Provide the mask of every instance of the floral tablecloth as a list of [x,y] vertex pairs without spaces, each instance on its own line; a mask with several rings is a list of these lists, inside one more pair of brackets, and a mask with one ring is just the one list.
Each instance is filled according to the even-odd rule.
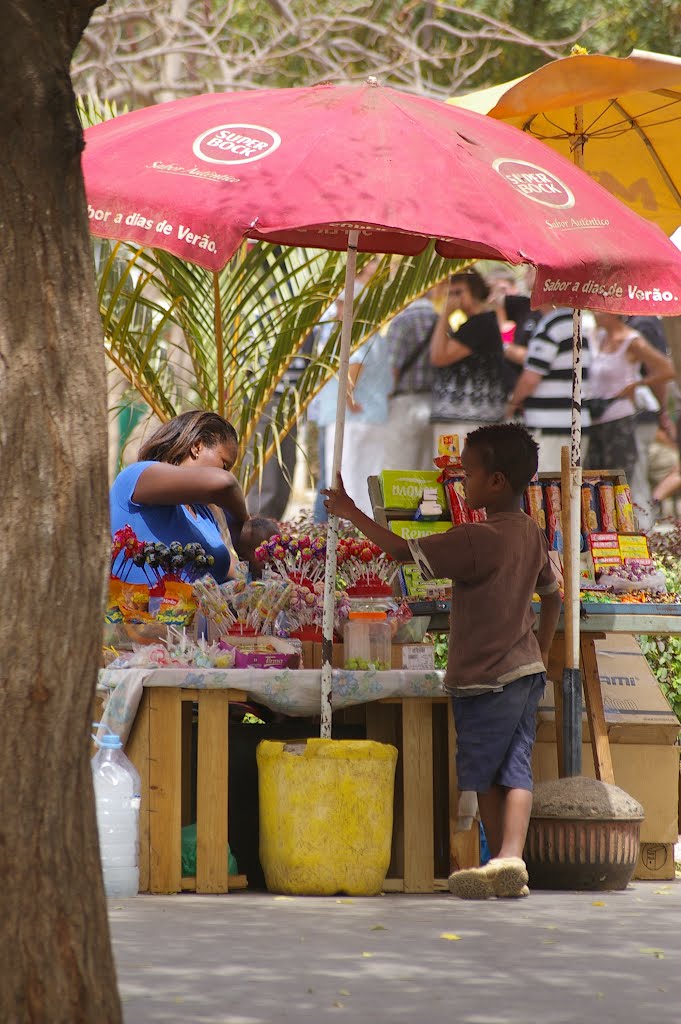
[[[291,716],[305,717],[320,714],[321,674],[319,670],[273,670],[178,668],[109,668],[100,671],[98,689],[107,695],[103,721],[125,741],[129,735],[144,688],[165,686],[195,689],[230,688],[244,690],[252,700],[274,711]],[[332,702],[334,710],[385,698],[411,696],[435,697],[443,695],[443,673],[401,670],[379,671],[353,671],[335,668],[332,673]]]

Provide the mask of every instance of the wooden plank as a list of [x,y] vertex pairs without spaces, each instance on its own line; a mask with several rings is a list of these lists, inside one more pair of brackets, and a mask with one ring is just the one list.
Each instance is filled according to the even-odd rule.
[[180,690],[168,686],[149,689],[150,807],[150,872],[149,891],[153,893],[175,893],[181,889],[181,707]]
[[391,877],[385,879],[382,888],[385,893],[395,892],[404,892],[404,880],[401,878],[395,878]]
[[182,700],[181,715],[181,757],[182,769],[181,820],[182,826],[192,824],[194,818],[192,812],[192,776],[191,763],[193,708],[193,701]]
[[586,709],[592,748],[596,778],[603,782],[613,784],[615,782],[604,710],[601,686],[594,641],[591,636],[581,636],[582,677]]
[[150,786],[149,780],[150,766],[149,733],[149,708],[150,690],[143,690],[142,696],[125,750],[126,754],[140,775],[141,785],[141,798],[139,818],[139,892],[149,892],[150,854]]
[[[248,880],[246,875],[240,874],[235,875],[229,875],[229,891],[244,890],[248,889]],[[188,891],[193,892],[197,891],[196,886],[196,876],[183,876],[181,880],[181,885],[182,891]]]
[[456,732],[453,715],[449,710],[448,719],[448,730],[450,758],[449,763],[449,835],[450,857],[450,872],[480,866],[480,833],[478,820],[476,818],[468,831],[457,831],[458,808],[459,794],[455,757],[456,745]]
[[413,702],[407,698],[402,705],[404,821],[404,876],[405,892],[432,892],[434,878],[433,819],[432,707],[429,703]]
[[366,703],[366,733],[367,739],[394,745],[398,750],[398,758],[395,775],[393,813],[393,824],[391,860],[387,875],[391,878],[402,878],[404,873],[404,812],[403,789],[403,762],[402,745],[396,706],[388,707],[378,702]]
[[556,634],[551,648],[547,676],[552,681],[554,690],[556,747],[558,777],[562,776],[564,760],[563,755],[563,704],[562,679],[565,662],[565,643],[563,635]]
[[197,848],[196,891],[200,893],[226,893],[228,889],[228,726],[229,696],[227,690],[204,690],[199,692],[198,707],[197,798]]

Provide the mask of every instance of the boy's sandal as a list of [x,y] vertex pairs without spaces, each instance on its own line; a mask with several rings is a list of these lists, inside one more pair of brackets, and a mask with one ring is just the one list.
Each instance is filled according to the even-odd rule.
[[463,869],[450,874],[448,881],[448,886],[451,893],[461,899],[480,900],[492,898],[495,894],[491,881],[484,868]]
[[526,894],[522,891],[527,887],[528,879],[528,873],[525,863],[521,858],[510,857],[508,858],[495,858],[489,861],[482,870],[486,873],[494,896],[502,898],[517,898]]

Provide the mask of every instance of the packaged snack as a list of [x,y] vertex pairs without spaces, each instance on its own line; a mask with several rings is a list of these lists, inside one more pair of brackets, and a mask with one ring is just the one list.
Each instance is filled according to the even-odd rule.
[[602,481],[597,485],[601,518],[601,524],[604,532],[617,532],[617,527],[615,508],[615,503],[614,486],[612,482],[608,481]]
[[561,551],[563,547],[562,530],[562,502],[560,485],[557,481],[544,484],[544,499],[546,515],[548,544],[550,548],[557,551]]
[[582,483],[581,500],[581,520],[582,530],[585,534],[589,534],[598,531],[600,527],[598,511],[599,507],[599,502],[596,484],[589,482]]
[[119,606],[122,583],[117,577],[111,576],[109,580],[109,593],[106,612],[105,613],[105,622],[115,624],[123,622],[123,615]]
[[157,621],[178,626],[188,626],[192,623],[197,607],[197,602],[193,595],[193,588],[191,584],[180,581],[166,580],[164,584],[164,593],[161,599],[157,615]]
[[457,434],[443,434],[438,436],[438,456],[448,456],[458,458],[460,454],[459,443],[459,438]]
[[614,488],[614,498],[615,502],[617,530],[622,533],[636,533],[636,527],[630,490],[627,485],[616,485]]
[[145,584],[136,584],[121,582],[119,593],[119,607],[125,622],[147,622],[153,618],[148,612],[149,600],[149,586]]
[[445,491],[451,514],[451,519],[455,526],[470,522],[471,520],[465,496],[465,491],[463,477],[458,476],[449,478],[445,482]]
[[528,486],[525,492],[525,501],[527,514],[532,518],[542,531],[546,531],[546,515],[544,505],[544,499],[542,485],[538,482],[531,482]]

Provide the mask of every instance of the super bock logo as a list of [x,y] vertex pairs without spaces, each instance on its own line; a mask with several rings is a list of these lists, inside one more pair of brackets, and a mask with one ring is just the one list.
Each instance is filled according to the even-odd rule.
[[196,157],[209,163],[233,165],[252,162],[268,156],[276,150],[281,143],[281,137],[271,129],[256,125],[236,123],[210,128],[195,139],[192,149]]
[[499,158],[493,162],[493,168],[520,194],[533,201],[555,209],[567,209],[575,206],[575,198],[570,189],[556,176],[539,166],[522,160]]

